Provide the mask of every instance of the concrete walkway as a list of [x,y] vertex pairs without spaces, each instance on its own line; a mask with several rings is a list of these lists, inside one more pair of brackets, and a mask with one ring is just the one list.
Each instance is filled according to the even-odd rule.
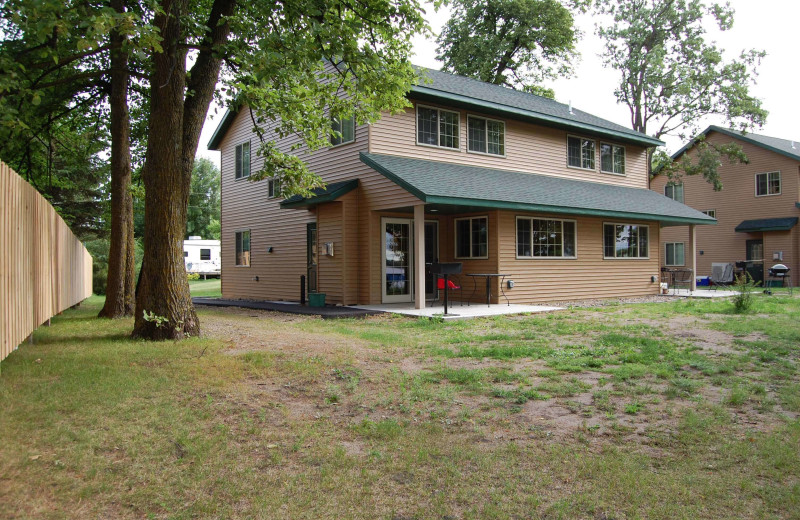
[[565,309],[561,307],[511,304],[513,305],[499,304],[493,304],[489,306],[485,304],[474,304],[461,306],[460,304],[448,307],[448,315],[444,315],[443,305],[439,304],[421,309],[415,309],[413,304],[407,303],[396,303],[392,304],[370,305],[358,305],[354,308],[377,312],[385,312],[418,317],[440,317],[446,320],[462,319],[516,314],[548,312]]
[[735,296],[737,291],[725,290],[720,289],[718,290],[698,289],[694,291],[690,291],[689,289],[681,288],[674,288],[669,290],[668,296],[686,297],[693,298],[722,298]]

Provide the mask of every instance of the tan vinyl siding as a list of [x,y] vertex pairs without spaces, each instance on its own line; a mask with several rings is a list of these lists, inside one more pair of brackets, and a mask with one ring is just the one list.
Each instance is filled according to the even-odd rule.
[[[600,171],[600,143],[623,144],[586,135],[505,119],[505,156],[471,153],[467,152],[467,114],[499,120],[498,116],[491,116],[470,111],[460,110],[460,150],[420,145],[416,144],[416,108],[412,107],[395,116],[385,117],[373,124],[371,131],[370,152],[410,157],[429,160],[503,169],[639,188],[648,188],[645,149],[634,145],[624,145],[626,152],[626,175],[604,173]],[[567,167],[567,134],[594,139],[596,143],[595,171]],[[438,106],[426,103],[419,103],[424,106]]]
[[[783,251],[784,263],[792,269],[793,283],[797,286],[800,269],[800,256],[798,248],[799,225],[788,232],[736,233],[734,228],[744,220],[800,216],[800,211],[796,206],[800,189],[800,162],[757,146],[716,132],[710,132],[707,141],[714,144],[726,144],[734,141],[741,145],[748,157],[750,164],[731,164],[723,159],[720,171],[724,189],[718,193],[701,177],[695,176],[683,178],[685,204],[701,211],[715,209],[718,222],[717,226],[697,226],[697,275],[710,276],[712,262],[732,262],[745,260],[747,240],[764,239],[765,267],[780,263],[772,258],[773,252]],[[780,195],[761,197],[755,196],[755,174],[780,170],[782,187]],[[661,235],[661,250],[665,242],[683,242],[688,244],[688,226],[663,228]],[[663,194],[667,179],[663,176],[656,176],[651,182],[651,189]]]

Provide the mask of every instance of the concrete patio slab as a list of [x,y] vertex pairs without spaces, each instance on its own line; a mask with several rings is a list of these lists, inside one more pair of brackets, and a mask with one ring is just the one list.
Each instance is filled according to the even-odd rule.
[[668,296],[695,298],[725,298],[734,296],[737,292],[728,290],[718,290],[698,289],[694,291],[690,291],[689,289],[681,288],[674,288],[669,290]]
[[443,314],[444,310],[442,304],[421,309],[415,309],[413,304],[407,303],[395,303],[393,304],[369,305],[359,305],[351,307],[366,310],[400,314],[409,316],[426,317],[441,317],[446,320],[452,320],[529,313],[539,313],[564,310],[562,307],[531,305],[505,304],[493,304],[489,306],[482,304],[448,306],[448,315]]

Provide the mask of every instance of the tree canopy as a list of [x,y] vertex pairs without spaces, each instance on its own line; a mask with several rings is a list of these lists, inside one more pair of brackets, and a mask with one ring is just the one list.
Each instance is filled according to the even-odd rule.
[[444,62],[443,70],[475,78],[487,82],[554,98],[553,91],[542,86],[542,81],[571,73],[572,67],[571,63],[576,57],[575,45],[579,35],[570,9],[557,0],[454,0],[452,4],[453,11],[438,39],[438,59]]
[[216,165],[210,160],[205,158],[199,158],[194,162],[187,215],[187,235],[196,235],[208,239],[220,239],[220,172]]

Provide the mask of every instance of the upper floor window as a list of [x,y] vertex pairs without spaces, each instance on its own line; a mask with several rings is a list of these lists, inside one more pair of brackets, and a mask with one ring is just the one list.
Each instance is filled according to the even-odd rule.
[[504,143],[505,131],[505,124],[501,121],[487,119],[470,115],[467,118],[468,140],[468,151],[482,153],[497,155],[505,155],[505,147]]
[[781,178],[779,170],[774,172],[762,173],[756,174],[755,178],[756,196],[779,195],[781,194]]
[[588,139],[571,136],[568,136],[568,166],[578,168],[595,170],[595,141]]
[[235,256],[236,266],[250,266],[250,230],[244,230],[235,232]]
[[417,143],[421,144],[455,149],[459,149],[459,139],[460,117],[459,113],[435,108],[419,106],[417,108]]
[[271,178],[268,182],[268,198],[275,198],[281,196],[281,185],[279,180],[275,178]]
[[641,258],[645,259],[649,257],[649,226],[625,224],[614,224],[606,223],[604,226],[604,258],[608,259],[619,258]]
[[333,131],[338,133],[331,136],[331,145],[335,146],[348,143],[355,141],[355,119],[352,117],[348,118],[333,118],[332,121],[331,127]]
[[703,210],[702,213],[713,218],[716,218],[716,213],[715,209],[711,209],[709,210]]
[[607,173],[611,173],[625,175],[625,148],[622,146],[605,143],[600,143],[601,171]]
[[235,177],[236,179],[250,176],[251,169],[251,165],[250,142],[248,141],[236,146],[235,151],[236,160],[235,171]]
[[665,196],[674,200],[681,203],[684,203],[684,188],[683,184],[666,184],[664,192]]
[[522,217],[517,217],[517,258],[576,258],[576,240],[575,221],[567,220],[541,219]]
[[456,234],[456,258],[488,258],[488,217],[479,217],[461,218],[455,220]]

